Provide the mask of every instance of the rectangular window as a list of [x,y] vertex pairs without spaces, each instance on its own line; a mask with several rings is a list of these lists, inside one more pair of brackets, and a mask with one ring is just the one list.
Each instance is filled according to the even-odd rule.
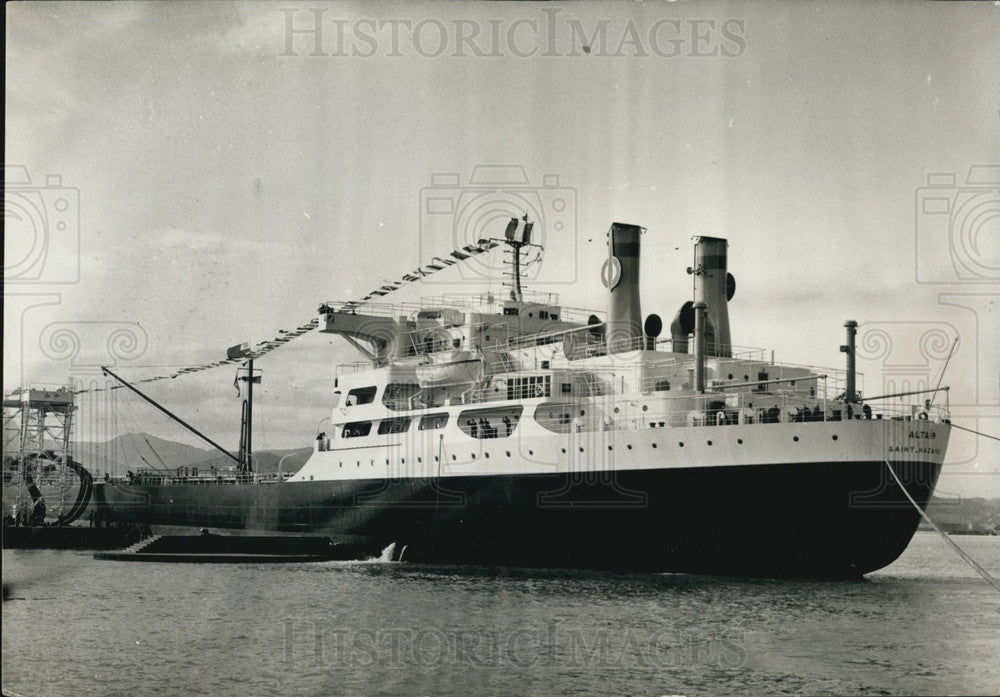
[[353,406],[367,404],[373,402],[377,391],[377,387],[371,386],[369,387],[357,388],[349,391],[346,406]]
[[459,414],[457,425],[465,434],[478,439],[489,439],[509,437],[517,426],[522,410],[521,406],[468,410]]
[[350,438],[367,436],[370,432],[372,427],[372,421],[360,421],[344,424],[342,434],[342,438]]
[[561,393],[567,395],[572,393],[572,387],[571,383],[561,383]]
[[767,392],[767,387],[766,382],[769,377],[768,373],[764,372],[758,372],[757,379],[760,384],[756,385],[754,388],[755,391],[762,392]]
[[416,383],[389,383],[383,392],[382,403],[390,409],[400,410],[409,408],[409,400],[420,391],[420,386]]
[[419,423],[418,430],[431,430],[443,428],[446,426],[448,419],[448,413],[437,413],[423,416]]
[[378,429],[378,434],[383,435],[387,434],[402,433],[407,431],[410,425],[411,420],[408,416],[399,418],[383,419],[380,423]]

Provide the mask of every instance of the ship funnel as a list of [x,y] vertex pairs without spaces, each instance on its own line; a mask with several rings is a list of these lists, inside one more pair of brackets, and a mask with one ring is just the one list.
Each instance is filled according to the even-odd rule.
[[694,267],[688,270],[694,277],[694,303],[703,302],[707,307],[707,318],[705,330],[706,355],[729,357],[732,349],[728,312],[728,301],[733,297],[735,290],[735,280],[727,271],[727,240],[722,238],[704,237],[697,237]]
[[615,353],[642,347],[643,327],[640,303],[639,290],[640,237],[644,229],[640,226],[614,222],[608,234],[609,257],[602,270],[602,281],[609,290],[609,304],[607,330],[606,334],[608,353]]
[[853,320],[848,320],[844,326],[847,330],[847,344],[840,346],[840,351],[846,354],[847,365],[846,374],[845,397],[845,402],[850,403],[854,403],[858,401],[857,397],[856,382],[856,338],[858,323]]

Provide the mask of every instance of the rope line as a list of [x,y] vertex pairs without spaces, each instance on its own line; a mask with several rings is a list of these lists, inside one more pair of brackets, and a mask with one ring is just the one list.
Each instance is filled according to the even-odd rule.
[[984,578],[996,591],[1000,592],[1000,583],[990,575],[988,571],[977,562],[968,554],[949,536],[940,529],[936,524],[916,502],[905,487],[887,459],[883,459],[884,463],[895,481],[909,501],[920,514],[923,519],[954,549],[956,553]]
[[988,438],[995,440],[1000,441],[1000,437],[995,436],[988,434],[983,433],[975,430],[952,423],[951,426],[955,428]]

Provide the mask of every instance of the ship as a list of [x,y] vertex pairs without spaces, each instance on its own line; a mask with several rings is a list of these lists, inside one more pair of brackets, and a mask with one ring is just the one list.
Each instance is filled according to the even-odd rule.
[[[512,217],[505,231],[483,243],[506,253],[504,292],[440,296],[409,303],[326,301],[319,307],[319,330],[345,339],[365,360],[337,367],[328,423],[324,418],[307,462],[295,473],[264,476],[252,468],[252,398],[245,404],[238,455],[217,446],[236,463],[228,471],[140,471],[94,483],[94,499],[101,518],[123,522],[279,533],[319,533],[341,542],[392,549],[405,562],[779,577],[856,578],[891,564],[908,546],[941,472],[951,430],[947,405],[934,405],[935,391],[905,406],[893,395],[863,396],[855,356],[856,321],[846,321],[845,368],[825,369],[779,363],[765,351],[733,346],[728,309],[735,292],[726,238],[694,237],[691,292],[667,327],[657,314],[642,315],[639,283],[644,226],[614,222],[607,233],[607,258],[600,273],[607,307],[593,311],[563,306],[557,296],[524,289],[522,258],[537,250],[530,221]],[[250,356],[240,377],[251,391],[258,379]]]

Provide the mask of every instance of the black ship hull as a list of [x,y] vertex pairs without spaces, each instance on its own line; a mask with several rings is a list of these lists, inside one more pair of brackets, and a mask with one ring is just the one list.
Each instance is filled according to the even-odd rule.
[[[882,462],[835,462],[808,464],[680,468],[543,475],[522,475],[237,484],[232,483],[155,485],[106,483],[95,486],[95,500],[101,515],[121,522],[325,534],[338,541],[368,542],[374,550],[395,542],[407,561],[419,562],[794,577],[854,578],[889,565],[905,550],[921,518]],[[940,464],[899,462],[892,466],[921,508],[928,502],[940,472]]]

